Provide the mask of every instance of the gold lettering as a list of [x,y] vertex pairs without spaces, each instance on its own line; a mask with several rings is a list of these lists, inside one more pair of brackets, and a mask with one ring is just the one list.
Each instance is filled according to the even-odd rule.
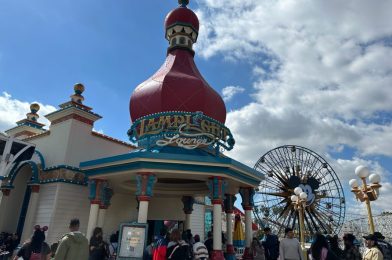
[[144,135],[144,132],[145,128],[144,130],[145,126],[145,120],[143,119],[140,124],[139,128],[139,132],[138,136],[140,137]]
[[158,126],[157,128],[161,130],[161,131],[165,130],[171,126],[171,117],[169,116],[161,116],[159,119]]
[[174,115],[173,126],[174,127],[178,128],[176,127],[178,127],[185,122],[185,120],[184,116],[180,116],[176,115],[175,117]]

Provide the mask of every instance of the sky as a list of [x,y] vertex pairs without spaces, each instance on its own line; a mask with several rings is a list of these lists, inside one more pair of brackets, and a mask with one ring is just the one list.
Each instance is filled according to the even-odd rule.
[[[195,59],[201,72],[207,80],[224,98],[228,113],[226,124],[234,134],[236,146],[228,155],[250,166],[254,165],[258,158],[271,149],[281,145],[294,144],[308,147],[321,155],[331,164],[341,180],[348,203],[348,217],[365,215],[364,206],[354,200],[348,186],[348,180],[354,177],[354,168],[363,163],[382,176],[381,196],[373,205],[376,213],[392,209],[389,202],[392,197],[392,32],[392,1],[338,0],[325,1],[319,0],[248,0],[193,0],[189,6],[197,13],[201,24]],[[176,0],[154,1],[118,0],[114,1],[94,0],[77,1],[73,0],[18,0],[0,0],[0,132],[13,127],[16,121],[25,118],[30,103],[38,101],[41,105],[39,122],[48,123],[43,115],[55,110],[59,104],[69,100],[74,83],[81,82],[86,86],[84,103],[104,117],[94,125],[94,129],[119,139],[127,140],[126,133],[130,126],[129,111],[129,98],[135,87],[154,73],[164,61],[168,44],[164,38],[163,22],[167,13],[178,5]]]

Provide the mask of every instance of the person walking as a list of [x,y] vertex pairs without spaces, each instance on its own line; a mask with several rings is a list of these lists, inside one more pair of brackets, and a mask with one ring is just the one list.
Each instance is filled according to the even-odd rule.
[[368,235],[363,237],[365,240],[365,245],[367,248],[363,255],[363,260],[383,260],[384,258],[381,251],[380,251],[378,247],[377,240],[376,236],[374,234],[370,234]]
[[354,245],[355,237],[353,234],[348,233],[343,236],[344,245],[343,258],[341,259],[348,260],[361,260],[362,258],[362,257],[357,246]]
[[204,243],[200,242],[200,237],[199,235],[195,235],[194,238],[195,244],[194,242],[193,248],[193,252],[194,260],[206,260],[209,258],[209,254],[207,249]]
[[374,234],[377,240],[378,246],[382,253],[385,260],[392,260],[392,245],[386,241],[385,242],[385,237],[379,232],[374,232]]
[[59,244],[55,255],[54,260],[88,260],[89,256],[89,247],[87,238],[79,231],[80,223],[79,219],[71,219],[69,227],[70,232],[64,235],[59,242]]
[[191,260],[193,256],[192,255],[192,250],[188,244],[183,240],[181,240],[181,234],[179,230],[178,229],[174,229],[171,234],[171,241],[168,245],[166,256],[168,260]]
[[89,260],[105,260],[109,256],[108,251],[108,247],[105,241],[103,241],[103,232],[102,228],[98,227],[97,227],[93,230],[93,234],[90,240],[89,249],[90,253],[89,256]]
[[280,243],[279,256],[280,260],[303,260],[301,247],[299,242],[298,239],[294,238],[294,233],[292,228],[286,228],[285,231],[285,238],[280,241]]
[[266,260],[277,260],[279,256],[279,241],[278,236],[275,235],[271,233],[271,229],[269,227],[265,227],[267,228],[264,228],[264,235],[265,235],[263,243],[262,241],[263,248],[264,246],[265,256]]
[[51,251],[49,245],[45,242],[45,233],[43,233],[47,230],[46,226],[42,228],[38,225],[37,224],[34,228],[35,230],[30,241],[26,242],[19,250],[14,258],[14,260],[16,260],[21,257],[25,260],[49,260],[51,256]]
[[257,260],[265,260],[265,255],[264,248],[259,240],[255,237],[254,237],[252,241],[251,247],[251,251],[254,258],[252,259]]

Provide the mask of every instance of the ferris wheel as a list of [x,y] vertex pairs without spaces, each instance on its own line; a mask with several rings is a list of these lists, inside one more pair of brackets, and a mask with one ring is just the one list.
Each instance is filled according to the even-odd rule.
[[305,236],[309,238],[318,231],[324,234],[338,234],[343,225],[345,214],[345,198],[341,184],[337,175],[331,166],[319,155],[313,151],[304,147],[291,145],[285,145],[269,151],[260,158],[253,168],[264,173],[266,177],[259,187],[254,198],[255,205],[254,210],[254,214],[258,222],[263,226],[269,226],[276,234],[283,235],[285,227],[290,227],[299,232],[299,218],[298,213],[291,202],[291,197],[294,193],[295,187],[301,187],[307,194],[306,208],[304,214]]

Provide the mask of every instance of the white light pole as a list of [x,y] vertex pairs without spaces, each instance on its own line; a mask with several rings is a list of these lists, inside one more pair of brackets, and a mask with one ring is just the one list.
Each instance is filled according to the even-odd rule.
[[[381,177],[377,174],[370,174],[370,173],[367,167],[361,165],[355,168],[355,173],[362,181],[362,186],[360,187],[356,179],[350,179],[349,183],[352,189],[351,191],[355,194],[356,198],[361,202],[365,202],[367,208],[369,228],[372,235],[375,231],[372,213],[370,203],[370,201],[374,201],[378,199],[379,193]],[[366,179],[368,177],[371,184],[369,185],[367,184]]]

